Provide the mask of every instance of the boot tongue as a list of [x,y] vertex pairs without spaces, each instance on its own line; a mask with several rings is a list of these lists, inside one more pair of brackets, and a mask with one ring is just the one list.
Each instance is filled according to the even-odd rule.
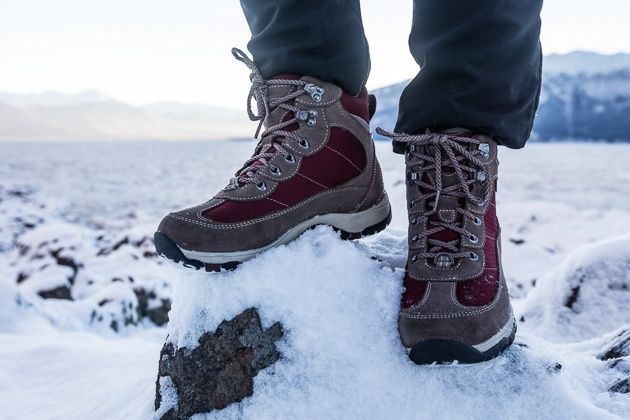
[[[291,112],[285,117],[286,110],[281,108],[273,109],[267,119],[267,124],[265,124],[265,128],[271,126],[277,125],[283,121],[293,118],[293,113]],[[268,88],[268,98],[270,102],[280,97],[285,96],[300,87],[286,85],[288,86],[273,86]],[[299,80],[301,76],[294,74],[278,74],[270,79],[278,80],[282,79],[287,80]],[[284,128],[287,131],[292,131],[297,128],[297,124],[295,128],[291,127]]]
[[[464,198],[441,194],[438,200],[437,207],[437,211],[429,216],[429,220],[436,222],[451,223],[462,222],[462,216],[457,212],[457,208],[464,207]],[[453,167],[448,164],[442,167],[442,187],[443,189],[457,185],[459,180]],[[460,239],[460,234],[450,229],[445,228],[434,234],[428,238],[446,242],[452,241]],[[472,137],[473,133],[463,129],[451,129],[443,131],[444,134],[455,135],[461,137]],[[431,170],[426,174],[435,180],[436,175],[436,170]],[[428,154],[434,154],[434,146],[428,146]],[[430,210],[430,204],[427,204],[427,210]],[[442,252],[450,253],[449,249]],[[444,160],[444,152],[442,156]]]
[[[267,118],[267,124],[264,124],[262,132],[266,128],[294,118],[294,113],[281,108],[274,108]],[[292,92],[296,89],[296,86],[290,86],[274,86],[268,88],[268,99],[270,102],[277,98],[284,96]],[[280,74],[270,78],[277,80],[281,79],[288,80],[299,80],[301,76],[294,74]],[[255,152],[254,154],[265,153],[273,153],[277,150],[273,144],[263,144],[260,150]],[[298,124],[296,123],[283,128],[284,131],[293,131],[299,128]],[[254,162],[251,166],[252,169],[258,168],[262,164],[259,162]]]
[[[461,203],[461,198],[441,194],[437,204],[437,211],[429,216],[429,220],[436,222],[453,223],[461,220],[461,216],[456,210],[464,203]],[[459,238],[460,234],[449,229],[445,228],[434,234],[429,236],[429,238],[447,242],[455,240]],[[458,183],[457,177],[450,167],[442,167],[442,182],[443,188],[450,187]],[[431,170],[431,176],[435,178],[435,172]],[[426,206],[431,206],[431,203]]]

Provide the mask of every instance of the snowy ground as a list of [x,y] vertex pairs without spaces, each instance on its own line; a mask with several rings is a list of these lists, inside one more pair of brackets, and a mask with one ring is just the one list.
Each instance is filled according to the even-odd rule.
[[[254,396],[220,414],[232,418],[554,418],[630,418],[630,310],[630,235],[630,158],[630,146],[595,144],[534,144],[521,151],[502,150],[498,204],[504,239],[504,264],[519,322],[516,344],[504,356],[480,366],[421,368],[408,363],[397,339],[395,322],[404,262],[406,225],[402,157],[391,154],[385,142],[377,146],[394,212],[393,226],[379,236],[356,242],[341,242],[330,229],[316,228],[291,244],[266,253],[229,274],[187,273],[160,261],[152,250],[151,235],[161,216],[171,209],[198,203],[222,187],[253,146],[245,142],[215,143],[50,144],[0,144],[0,419],[138,419],[151,417],[159,351],[167,333],[180,344],[193,344],[202,332],[251,305],[259,306],[264,322],[282,321],[288,332],[280,347],[285,359],[256,377]],[[172,298],[171,325],[160,328]],[[286,275],[273,275],[281,265]]]

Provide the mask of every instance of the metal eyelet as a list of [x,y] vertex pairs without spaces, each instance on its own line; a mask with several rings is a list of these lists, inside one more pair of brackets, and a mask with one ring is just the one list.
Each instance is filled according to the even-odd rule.
[[308,127],[312,127],[316,125],[318,113],[316,110],[300,110],[295,113],[295,116],[297,120],[306,122],[306,123]]
[[477,217],[476,216],[473,220],[473,224],[477,225],[475,226],[480,226],[483,222],[481,218]]
[[300,110],[296,112],[295,113],[296,120],[297,119],[301,121],[306,121],[308,118],[308,112],[305,110]]
[[410,222],[413,226],[414,225],[417,223],[417,217],[416,219],[415,217],[411,219]]
[[415,254],[414,254],[411,259],[411,261],[415,263],[416,262],[418,261],[418,256]]
[[415,201],[413,200],[409,203],[408,208],[412,208],[415,204]]
[[273,175],[278,176],[282,175],[282,172],[280,168],[276,166],[270,166],[270,171]]
[[265,182],[263,181],[259,181],[261,182],[256,183],[256,188],[262,191],[265,191],[267,188],[267,186]]
[[417,242],[419,238],[418,235],[414,235],[411,240],[413,242]]
[[304,91],[306,91],[311,97],[315,102],[321,102],[322,99],[325,91],[323,87],[310,83],[306,83],[304,86]]
[[481,155],[485,160],[489,159],[490,153],[490,145],[487,143],[481,143],[480,145],[479,143],[478,149]]
[[473,252],[471,252],[469,256],[469,258],[473,261],[475,261],[479,259],[479,255],[477,253]]
[[476,173],[476,180],[481,182],[485,182],[487,178],[487,175],[485,171],[480,171]]
[[476,235],[472,234],[469,237],[469,239],[470,243],[475,244],[479,242],[479,238]]
[[291,154],[289,154],[285,156],[285,160],[290,163],[295,163],[295,157]]
[[307,149],[309,149],[310,145],[310,143],[305,139],[301,139],[299,142],[299,144],[302,148]]

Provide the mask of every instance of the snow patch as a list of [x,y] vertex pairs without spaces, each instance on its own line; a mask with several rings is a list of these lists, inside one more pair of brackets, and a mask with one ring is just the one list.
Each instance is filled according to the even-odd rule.
[[547,339],[560,342],[584,340],[604,334],[625,324],[630,324],[630,312],[627,305],[630,300],[630,233],[583,247],[574,253],[562,264],[540,279],[522,304],[520,311],[527,327],[538,335]]

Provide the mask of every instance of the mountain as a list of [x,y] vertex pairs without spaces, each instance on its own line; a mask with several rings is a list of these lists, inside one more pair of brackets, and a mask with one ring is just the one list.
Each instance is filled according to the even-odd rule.
[[166,102],[143,106],[133,106],[93,91],[87,91],[70,95],[53,92],[47,92],[35,95],[25,95],[0,92],[0,140],[144,140],[153,139],[176,140],[200,140],[250,137],[251,127],[243,111],[197,104],[184,104],[173,102]]
[[607,55],[584,51],[575,51],[567,54],[553,54],[549,55],[544,58],[544,72],[547,74],[557,74],[562,73],[571,74],[588,73],[586,74],[603,73],[609,73],[630,68],[630,54],[620,53],[611,55]]
[[[543,67],[543,82],[539,106],[532,135],[532,141],[580,140],[630,141],[630,121],[627,117],[630,113],[630,54],[605,55],[579,51],[566,54],[553,54],[545,57]],[[374,126],[393,128],[396,120],[398,98],[407,81],[372,91],[377,97],[379,105],[374,120]]]

